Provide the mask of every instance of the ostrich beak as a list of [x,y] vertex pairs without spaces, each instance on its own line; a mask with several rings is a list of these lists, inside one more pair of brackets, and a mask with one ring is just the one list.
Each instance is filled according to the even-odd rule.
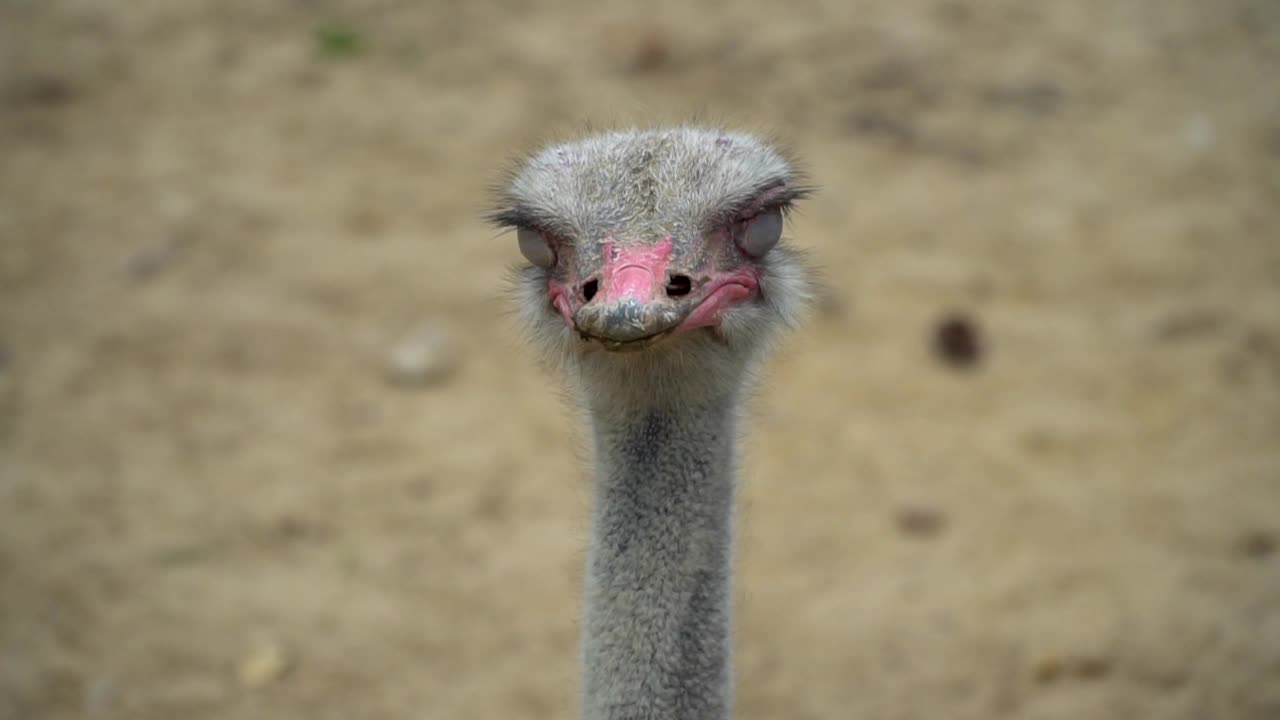
[[606,349],[618,351],[636,350],[647,346],[677,329],[689,311],[675,303],[643,303],[628,299],[606,304],[587,304],[575,315],[574,322],[579,332],[584,338],[599,341]]
[[573,317],[574,326],[583,337],[599,341],[609,350],[632,350],[644,347],[678,327],[690,311],[679,299],[669,297],[664,290],[673,247],[669,238],[656,244],[626,247],[610,242],[603,247],[604,261],[591,298],[579,308]]

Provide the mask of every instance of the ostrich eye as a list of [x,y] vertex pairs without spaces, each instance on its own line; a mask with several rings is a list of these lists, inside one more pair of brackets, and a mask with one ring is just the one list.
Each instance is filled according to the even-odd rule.
[[556,258],[554,252],[541,232],[528,228],[519,228],[516,233],[520,252],[530,263],[543,268],[550,268],[555,262]]
[[748,221],[746,227],[737,239],[738,246],[747,254],[753,257],[761,257],[768,253],[780,239],[783,225],[781,210],[774,208],[761,213]]

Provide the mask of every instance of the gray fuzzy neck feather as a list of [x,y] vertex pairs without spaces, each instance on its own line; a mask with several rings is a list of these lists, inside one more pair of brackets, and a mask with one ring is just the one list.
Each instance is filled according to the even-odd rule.
[[730,715],[732,696],[730,657],[732,532],[737,421],[736,397],[727,396],[667,407],[656,401],[644,412],[612,413],[597,407],[590,411],[597,471],[591,545],[587,569],[583,645],[583,680],[582,717],[586,720],[722,720]]

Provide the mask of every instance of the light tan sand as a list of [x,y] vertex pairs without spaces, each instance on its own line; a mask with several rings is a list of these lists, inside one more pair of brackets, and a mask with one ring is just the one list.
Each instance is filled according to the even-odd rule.
[[[774,131],[804,158],[821,189],[790,228],[826,272],[824,309],[783,349],[754,407],[737,579],[738,717],[745,719],[1278,719],[1280,714],[1280,235],[1280,6],[1269,0],[702,3],[256,2],[0,0],[0,719],[572,718],[576,702],[576,621],[588,497],[572,416],[505,314],[503,276],[517,249],[480,222],[486,188],[511,153],[593,126],[690,118]],[[458,366],[444,382],[419,389],[386,382],[381,359],[400,337],[425,323],[449,334]],[[974,371],[950,370],[929,351],[933,323],[954,309],[978,318],[987,352]]]

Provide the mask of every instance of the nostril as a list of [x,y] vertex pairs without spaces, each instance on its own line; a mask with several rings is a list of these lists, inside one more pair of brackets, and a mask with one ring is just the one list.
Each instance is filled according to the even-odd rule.
[[666,287],[666,292],[669,297],[679,297],[684,296],[690,293],[692,288],[692,279],[685,275],[672,275]]
[[582,293],[585,300],[589,302],[594,298],[598,291],[598,280],[593,279],[585,283],[582,287]]

